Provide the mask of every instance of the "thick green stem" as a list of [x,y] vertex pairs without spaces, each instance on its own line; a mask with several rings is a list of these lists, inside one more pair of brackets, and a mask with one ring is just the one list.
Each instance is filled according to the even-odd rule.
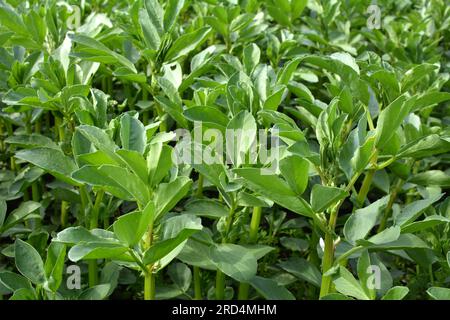
[[330,289],[332,277],[323,275],[333,266],[334,258],[334,253],[335,249],[334,242],[334,231],[338,214],[339,208],[342,202],[340,202],[333,208],[330,214],[330,218],[329,223],[330,232],[327,232],[325,236],[324,253],[322,263],[322,281],[320,291],[320,298],[328,294]]
[[93,209],[92,209],[90,217],[90,229],[94,229],[98,227],[98,221],[101,203],[102,203],[104,194],[106,192],[103,190],[99,190],[97,193]]
[[199,174],[199,176],[197,182],[197,188],[196,195],[197,197],[201,197],[203,193],[203,184],[204,180],[203,175]]
[[144,291],[144,300],[155,300],[155,280],[153,272],[151,270],[151,266],[148,266],[148,270],[145,276]]
[[[250,224],[249,237],[249,243],[253,244],[257,242],[258,232],[261,218],[262,208],[260,207],[254,207]],[[248,299],[249,289],[249,284],[247,283],[241,283],[239,287],[238,299],[241,300],[246,300]]]
[[[101,190],[97,192],[96,198],[93,209],[92,209],[90,217],[90,229],[94,229],[98,227],[98,220],[100,208],[103,198],[104,194],[104,190]],[[89,286],[92,287],[98,284],[98,268],[97,261],[98,260],[94,259],[88,261],[88,270],[89,282]]]
[[68,204],[66,201],[62,201],[61,203],[61,207],[60,212],[61,210],[60,217],[60,221],[62,229],[63,229],[66,227],[68,218],[67,213],[67,208]]
[[[225,275],[223,272],[218,269],[216,275],[216,289],[215,293],[216,297],[216,300],[222,300],[224,299],[225,289]],[[235,206],[234,205],[230,208],[226,223],[224,235],[222,239],[222,243],[227,243],[228,241],[228,236],[233,222],[235,210]]]
[[198,266],[194,266],[193,268],[194,278],[194,296],[195,300],[202,300],[201,278],[200,273],[200,269]]
[[[151,265],[146,266],[145,278],[144,283],[144,299],[147,300],[154,300],[155,298],[155,280],[153,272],[153,265],[149,264]],[[148,229],[144,247],[146,250],[151,247],[153,240],[153,220],[149,225]]]
[[386,228],[387,222],[391,214],[393,205],[398,194],[403,185],[404,181],[401,179],[399,179],[396,185],[392,191],[390,196],[389,201],[385,209],[378,228],[377,233],[381,232]]
[[370,189],[375,171],[374,169],[367,171],[361,187],[357,196],[356,203],[357,201],[357,207],[362,207]]
[[98,267],[96,258],[91,260],[88,260],[88,275],[89,287],[93,287],[97,285],[98,283]]
[[216,297],[216,300],[224,300],[225,288],[225,275],[222,271],[218,270],[217,269],[216,278],[216,289],[215,293]]

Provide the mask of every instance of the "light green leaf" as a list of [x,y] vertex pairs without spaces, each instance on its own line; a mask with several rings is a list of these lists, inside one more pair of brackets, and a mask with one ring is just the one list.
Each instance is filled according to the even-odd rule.
[[367,296],[360,284],[354,277],[346,268],[341,266],[339,270],[340,275],[337,279],[333,281],[335,285],[337,291],[343,294],[354,297],[360,300],[370,300],[370,297]]
[[153,221],[155,210],[153,202],[149,202],[147,206],[142,211],[138,211],[126,214],[121,216],[114,222],[113,227],[114,232],[118,239],[127,245],[127,246],[132,247],[138,243],[143,236],[149,226]]
[[146,137],[146,132],[143,124],[139,120],[126,113],[121,116],[120,123],[120,135],[122,147],[127,150],[133,150],[139,152],[141,155],[144,151],[145,147],[147,138]]
[[256,291],[263,296],[266,300],[295,300],[293,294],[284,287],[280,285],[274,280],[261,277],[255,275],[249,282]]
[[299,214],[307,216],[312,216],[314,213],[305,200],[297,196],[297,194],[293,191],[291,189],[287,183],[276,175],[268,174],[261,174],[261,169],[255,168],[244,168],[232,170],[245,179],[244,183],[252,190],[264,196],[282,206]]
[[337,188],[333,187],[323,186],[319,184],[315,184],[312,189],[311,196],[311,203],[312,209],[316,212],[323,212],[334,204],[348,196],[348,192],[344,190]]
[[358,240],[363,239],[375,225],[379,216],[382,207],[386,205],[388,201],[388,196],[386,196],[364,208],[356,210],[348,219],[345,224],[344,229],[344,233],[346,240],[353,244]]
[[14,247],[15,257],[15,263],[18,270],[23,275],[35,284],[40,285],[44,284],[47,279],[46,278],[43,262],[39,254],[34,247],[27,243],[19,239],[17,239],[15,243],[15,249]]
[[62,151],[50,148],[44,147],[37,148],[31,149],[26,149],[18,151],[15,156],[19,159],[29,162],[46,171],[54,176],[58,179],[72,185],[78,185],[80,184],[71,178],[72,172],[76,170],[77,167],[74,161],[63,153]]
[[209,252],[211,259],[218,269],[227,275],[240,282],[248,282],[255,276],[257,269],[257,261],[254,255],[247,249],[239,245],[231,244],[220,244],[211,246]]
[[427,293],[432,299],[437,300],[450,300],[450,289],[448,288],[434,287],[432,287],[427,290]]
[[197,30],[187,34],[185,34],[176,39],[168,51],[164,58],[165,62],[171,62],[179,58],[188,54],[195,49],[204,41],[211,30],[212,29],[208,27],[204,27]]
[[409,293],[409,289],[408,287],[400,286],[395,286],[388,290],[386,294],[382,297],[382,300],[403,300],[404,297]]
[[143,261],[144,265],[153,264],[162,259],[176,249],[182,244],[185,243],[188,238],[193,234],[199,230],[195,229],[183,229],[176,237],[164,240],[153,245],[144,253]]

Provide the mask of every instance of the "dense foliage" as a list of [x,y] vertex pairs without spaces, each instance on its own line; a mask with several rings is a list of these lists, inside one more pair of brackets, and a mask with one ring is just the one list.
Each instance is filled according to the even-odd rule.
[[[450,5],[448,0],[255,0],[144,0],[110,1],[0,0],[0,298],[10,299],[450,299],[450,142]],[[185,156],[208,155],[217,161],[177,161]],[[233,136],[230,146],[228,133],[240,130],[246,134]],[[272,157],[257,157],[268,147]]]

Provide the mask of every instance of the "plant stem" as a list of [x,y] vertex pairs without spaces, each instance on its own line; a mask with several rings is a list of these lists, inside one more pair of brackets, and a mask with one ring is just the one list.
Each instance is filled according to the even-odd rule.
[[377,231],[378,233],[382,231],[386,228],[387,222],[391,214],[393,205],[398,194],[404,183],[402,179],[399,179],[390,196],[389,201],[385,209],[382,217]]
[[362,207],[370,189],[374,175],[376,171],[376,167],[378,156],[378,151],[375,149],[371,156],[370,161],[370,163],[372,167],[366,174],[356,199],[356,203],[358,208]]
[[151,270],[151,266],[148,266],[148,270],[149,269],[145,276],[144,289],[144,300],[154,300],[155,298],[155,279],[153,274]]
[[92,208],[90,219],[90,229],[94,229],[98,227],[98,219],[100,210],[100,206],[103,200],[103,198],[105,191],[103,190],[99,190],[96,195],[96,197],[93,209]]
[[62,229],[64,229],[66,227],[67,223],[67,207],[68,203],[65,201],[61,201],[61,207],[60,212],[61,210],[60,220]]
[[216,297],[216,300],[224,300],[225,286],[225,275],[222,271],[218,270],[217,269],[216,278],[216,289],[215,293]]
[[193,268],[194,278],[194,291],[195,295],[194,296],[195,300],[202,300],[201,278],[200,273],[200,269],[198,266],[194,266]]
[[334,237],[333,235],[335,227],[339,209],[342,202],[341,200],[331,211],[329,222],[329,227],[331,231],[326,233],[325,238],[325,243],[323,259],[322,264],[322,281],[320,291],[320,298],[328,294],[329,293],[332,277],[323,275],[333,266],[334,258],[334,253],[335,249],[334,244]]
[[197,187],[196,196],[198,197],[202,197],[203,191],[203,184],[204,180],[203,175],[199,174],[199,176],[197,182]]
[[367,172],[367,173],[364,178],[363,182],[356,199],[357,207],[359,208],[363,206],[365,200],[370,189],[375,171],[376,170],[372,169]]
[[[155,281],[153,271],[153,265],[149,264],[151,265],[146,266],[147,269],[145,273],[144,288],[144,299],[147,300],[154,300],[155,298]],[[153,220],[149,225],[144,247],[146,250],[151,247],[153,240]]]
[[[102,202],[104,194],[104,190],[99,190],[96,195],[95,203],[91,212],[90,219],[90,230],[94,229],[98,227],[98,219],[100,208],[100,206]],[[89,287],[92,287],[98,284],[98,268],[97,261],[98,260],[94,259],[88,261],[88,269],[89,283]]]
[[[221,271],[218,268],[216,275],[216,300],[222,300],[224,299],[225,287],[225,274]],[[229,211],[228,217],[225,228],[225,233],[222,239],[222,243],[227,243],[228,239],[228,237],[232,224],[234,216],[235,210],[235,205],[233,204]]]
[[[262,208],[260,207],[254,207],[250,224],[249,237],[249,243],[253,244],[257,242],[258,231],[260,223],[261,218]],[[248,299],[249,289],[249,284],[247,283],[240,283],[238,297],[239,300],[246,300]]]

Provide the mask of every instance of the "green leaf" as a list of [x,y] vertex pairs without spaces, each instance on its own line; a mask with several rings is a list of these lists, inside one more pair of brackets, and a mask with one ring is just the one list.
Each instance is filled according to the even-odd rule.
[[[113,191],[116,196],[130,194],[135,200],[144,205],[148,203],[150,195],[146,185],[139,177],[128,170],[119,166],[109,165],[103,165],[98,167],[89,166],[85,166],[73,173],[73,177],[78,180],[97,186],[108,188],[112,187],[122,191],[119,194]],[[130,196],[124,198],[130,200]],[[111,188],[106,190],[112,190]]]
[[295,300],[295,298],[291,292],[284,287],[280,285],[274,280],[261,277],[255,275],[249,282],[256,291],[263,296],[266,300]]
[[170,32],[172,28],[175,23],[177,18],[181,11],[184,5],[185,1],[183,0],[169,0],[165,9],[164,20],[164,28],[166,32]]
[[227,275],[240,282],[248,282],[255,276],[257,269],[257,260],[251,251],[239,245],[231,244],[218,244],[210,247],[209,255],[211,259],[218,269]]
[[111,259],[118,258],[128,250],[127,247],[117,243],[107,242],[95,242],[81,243],[74,246],[69,250],[68,256],[71,261],[75,262],[79,261],[83,259]]
[[432,298],[435,300],[450,300],[450,289],[448,288],[434,287],[432,287],[427,290],[427,294]]
[[312,216],[314,213],[307,203],[301,198],[297,196],[295,192],[291,190],[290,186],[286,182],[275,175],[267,174],[261,174],[261,169],[253,168],[244,168],[240,169],[233,169],[234,172],[245,179],[244,183],[252,190],[264,196],[278,204],[294,212],[307,216]]
[[73,185],[78,185],[80,184],[71,178],[72,172],[76,170],[77,167],[74,161],[63,153],[62,151],[51,148],[43,147],[31,149],[26,149],[18,151],[15,156],[19,159],[29,162],[42,169],[46,171],[60,180]]
[[256,122],[252,114],[247,111],[243,110],[236,115],[233,119],[231,119],[227,126],[227,132],[232,132],[232,134],[227,136],[226,143],[226,147],[227,153],[230,157],[234,165],[234,166],[238,167],[245,162],[246,156],[251,150],[256,138],[257,130]]
[[376,139],[375,144],[377,148],[381,149],[385,147],[390,141],[408,113],[410,112],[410,105],[407,101],[406,95],[401,95],[384,109],[379,115],[376,130]]
[[149,202],[142,212],[140,211],[129,213],[121,216],[114,222],[113,227],[114,232],[118,239],[126,244],[127,246],[132,247],[138,243],[143,236],[149,226],[153,221],[155,210],[153,202]]
[[297,58],[295,59],[294,59],[288,63],[280,70],[277,81],[277,84],[287,85],[291,79],[298,66],[301,61],[301,58]]
[[146,132],[143,124],[139,120],[126,113],[121,116],[120,123],[120,135],[122,147],[127,150],[132,150],[136,151],[141,154],[144,152],[145,147],[147,138],[146,137]]
[[185,177],[178,177],[173,181],[169,183],[164,183],[160,184],[155,192],[154,199],[156,206],[156,211],[155,220],[159,218],[173,208],[188,192],[191,186],[192,182],[189,178]]
[[5,220],[7,209],[7,204],[5,200],[0,200],[0,231],[2,228]]
[[15,209],[11,212],[3,223],[4,216],[6,212],[6,201],[3,210],[3,219],[1,219],[2,214],[1,201],[0,204],[0,220],[2,227],[0,227],[0,231],[4,231],[12,227],[18,223],[21,222],[27,218],[27,216],[31,214],[41,207],[40,203],[32,201],[26,201],[21,203],[20,203],[19,207]]
[[443,153],[450,152],[450,142],[443,139],[437,134],[431,134],[413,141],[402,147],[397,155],[397,158],[406,157],[413,157],[417,159],[431,156]]
[[401,231],[400,227],[396,226],[393,226],[386,229],[381,232],[376,234],[368,239],[367,242],[369,242],[372,244],[377,244],[375,245],[382,244],[392,242],[397,240],[400,236]]
[[373,301],[376,297],[376,292],[375,287],[371,287],[369,284],[370,277],[372,276],[372,264],[370,256],[368,250],[364,250],[358,260],[357,269],[359,280],[362,288],[367,296]]
[[382,297],[382,300],[403,300],[404,297],[409,293],[409,289],[408,287],[400,286],[395,286],[388,290],[386,294]]
[[243,51],[243,63],[247,74],[251,74],[251,73],[258,64],[260,60],[260,58],[261,52],[259,47],[254,43],[253,43],[246,46]]
[[430,170],[428,171],[422,172],[414,175],[409,178],[408,181],[412,183],[424,186],[432,186],[449,187],[450,185],[450,175],[442,171],[438,170]]
[[317,184],[313,186],[311,194],[311,205],[312,209],[316,212],[322,212],[336,203],[341,200],[346,198],[349,194],[344,190],[338,188],[332,187],[324,186]]
[[76,180],[80,182],[89,184],[93,186],[98,186],[120,199],[127,200],[133,200],[132,194],[121,186],[115,180],[110,178],[106,176],[97,169],[100,167],[96,166],[86,165],[72,174],[72,177]]
[[420,81],[439,67],[433,64],[424,63],[419,65],[418,65],[409,70],[405,72],[401,82],[401,86],[402,92],[406,92],[407,91],[417,83]]
[[167,113],[178,123],[181,128],[188,128],[188,124],[187,120],[183,115],[183,109],[181,105],[176,103],[172,101],[166,97],[162,96],[156,96],[155,99],[166,113]]
[[194,200],[186,204],[185,209],[187,213],[191,213],[197,215],[215,219],[227,216],[228,214],[228,210],[226,206],[216,200],[212,199],[197,199],[199,200]]
[[[148,177],[148,171],[146,162],[143,156],[137,151],[120,149],[116,151],[116,154],[120,156],[125,163],[126,163],[128,168],[136,174],[144,183],[148,183],[149,178]],[[99,165],[102,163],[91,163],[95,165]],[[115,164],[113,163],[104,162],[104,164]]]
[[310,283],[320,289],[322,279],[321,281],[322,276],[319,270],[313,264],[302,258],[295,257],[291,257],[286,261],[279,262],[279,266],[286,271],[290,273],[296,277],[302,280],[306,281]]
[[334,60],[336,60],[348,66],[352,69],[359,75],[360,74],[360,70],[355,60],[349,53],[343,52],[338,52],[330,55],[330,58]]
[[353,244],[358,240],[363,239],[375,225],[379,216],[382,207],[383,207],[387,204],[389,197],[385,196],[368,206],[364,208],[356,210],[347,220],[344,226],[344,233],[346,240]]
[[32,289],[32,287],[29,280],[23,276],[9,271],[4,270],[6,271],[0,271],[0,283],[4,286],[9,290],[14,292],[15,291],[23,288],[26,289]]
[[360,300],[370,300],[370,297],[367,296],[360,284],[354,277],[346,268],[341,266],[339,270],[339,277],[333,281],[335,285],[337,291],[343,294],[354,297]]
[[22,148],[47,147],[45,148],[59,149],[58,145],[54,141],[47,137],[39,134],[33,134],[29,135],[14,135],[7,138],[4,141],[9,144],[16,145]]
[[185,34],[176,39],[168,51],[164,58],[165,62],[171,62],[179,58],[188,54],[195,49],[204,41],[211,30],[212,29],[208,27],[204,27],[190,33]]
[[17,239],[15,243],[15,249],[14,247],[15,257],[15,262],[16,266],[20,273],[30,280],[33,284],[41,285],[45,283],[47,279],[46,278],[43,262],[39,254],[34,247],[27,243],[19,239]]
[[203,106],[196,106],[189,108],[184,111],[184,116],[188,119],[192,121],[197,121],[207,123],[211,123],[216,124],[222,127],[226,127],[229,121],[228,117],[224,114],[218,109],[213,107]]
[[416,222],[413,222],[409,224],[403,225],[401,229],[402,233],[416,233],[423,230],[430,228],[432,228],[440,224],[445,223],[450,223],[450,219],[442,216],[436,215],[427,216],[424,220]]
[[103,130],[94,126],[86,125],[80,125],[75,130],[79,132],[88,140],[99,150],[103,151],[114,160],[120,162],[120,158],[116,155],[114,151],[118,148],[114,142],[108,134]]
[[199,230],[195,229],[183,229],[176,237],[164,240],[153,245],[144,253],[143,261],[144,265],[153,264],[157,262],[169,254],[181,245],[193,234]]
[[69,38],[74,42],[78,43],[85,47],[89,50],[86,57],[93,61],[104,63],[117,63],[122,65],[130,70],[135,73],[138,73],[133,63],[126,58],[111,50],[100,42],[88,36],[81,34],[68,34]]
[[106,298],[109,294],[110,290],[110,284],[101,284],[89,288],[83,291],[78,297],[79,300],[102,300]]
[[147,157],[147,161],[148,175],[149,177],[148,182],[150,186],[155,186],[159,184],[163,178],[167,175],[169,171],[172,166],[172,153],[173,149],[170,147],[161,143],[154,143],[150,145],[149,151]]
[[308,0],[291,0],[291,14],[292,20],[296,19],[296,18],[300,17],[300,16],[306,7],[308,2]]
[[[138,18],[142,33],[144,41],[147,47],[155,51],[159,49],[161,43],[161,39],[160,34],[163,33],[158,30],[158,21],[155,19],[151,19],[147,10],[141,9],[138,14]],[[150,0],[145,3],[152,2],[158,2],[155,0]],[[152,7],[151,3],[148,7]]]
[[399,250],[403,249],[422,248],[429,248],[427,244],[422,240],[418,237],[412,234],[401,234],[397,240],[390,242],[378,244],[373,244],[368,241],[362,240],[357,243],[363,245],[367,247],[372,249],[389,250]]
[[47,250],[47,258],[45,262],[44,268],[46,276],[48,280],[47,286],[54,292],[60,287],[63,277],[64,265],[66,254],[66,247],[64,244],[56,242],[52,242],[49,246]]
[[108,242],[109,240],[101,237],[97,235],[83,227],[79,226],[75,227],[70,227],[63,230],[58,233],[56,237],[53,241],[59,242],[71,245],[72,244],[76,244],[82,242],[101,242],[103,241]]
[[15,293],[10,297],[10,300],[38,300],[37,295],[34,289],[25,288],[21,288],[13,292]]
[[431,205],[437,201],[441,199],[444,194],[440,193],[442,194],[437,194],[430,197],[422,200],[418,200],[411,203],[402,208],[401,212],[395,219],[395,224],[402,227],[413,222]]

